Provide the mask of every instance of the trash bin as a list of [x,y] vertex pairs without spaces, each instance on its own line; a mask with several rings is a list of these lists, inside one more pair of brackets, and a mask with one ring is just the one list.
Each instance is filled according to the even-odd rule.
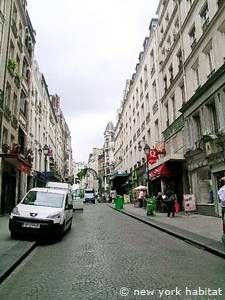
[[146,211],[147,215],[152,215],[152,216],[156,215],[156,199],[153,195],[153,197],[149,198],[146,200],[147,204],[146,207]]
[[123,209],[124,201],[123,197],[121,196],[117,196],[115,199],[115,208],[118,209]]

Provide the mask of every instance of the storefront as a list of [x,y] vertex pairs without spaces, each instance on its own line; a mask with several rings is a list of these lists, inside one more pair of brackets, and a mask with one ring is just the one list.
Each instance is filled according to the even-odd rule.
[[30,162],[24,159],[20,154],[16,153],[2,153],[0,156],[2,159],[1,165],[2,169],[1,178],[2,176],[1,188],[0,214],[5,214],[10,213],[14,206],[20,201],[22,197],[25,193],[27,189],[27,176],[31,170],[31,166]]
[[165,194],[167,190],[173,190],[177,196],[178,201],[180,205],[180,207],[182,207],[183,197],[183,171],[184,169],[182,160],[178,160],[176,161],[168,161],[164,163],[149,171],[150,186],[150,190],[151,194],[156,196],[159,192]]
[[125,173],[120,173],[116,174],[115,174],[110,177],[110,189],[112,190],[116,190],[117,195],[121,195],[128,194],[129,192],[129,174]]
[[186,150],[185,157],[189,174],[190,192],[195,194],[197,211],[201,214],[215,216],[221,215],[221,210],[217,194],[219,186],[219,179],[225,175],[225,120],[224,116],[225,106],[225,65],[222,65],[192,97],[181,109],[185,123],[184,129],[186,142]]

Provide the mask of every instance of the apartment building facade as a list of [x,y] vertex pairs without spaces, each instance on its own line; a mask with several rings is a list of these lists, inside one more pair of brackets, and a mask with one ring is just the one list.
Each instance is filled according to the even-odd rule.
[[18,202],[29,184],[29,173],[31,169],[31,151],[28,147],[27,140],[29,116],[29,104],[31,75],[31,71],[35,41],[35,34],[26,9],[26,1],[2,1],[6,16],[5,23],[5,27],[3,27],[3,36],[2,55],[1,62],[3,63],[1,71],[3,100],[2,102],[1,135],[1,182],[1,212],[7,212],[11,210],[15,203],[15,197]]
[[146,157],[143,150],[146,143],[152,148],[161,142],[161,125],[159,95],[158,68],[157,35],[157,19],[152,19],[149,28],[149,36],[144,39],[143,48],[139,55],[139,60],[131,79],[126,82],[123,98],[117,117],[117,123],[115,129],[115,171],[119,174],[130,174],[129,178],[126,182],[127,186],[125,189],[126,193],[132,188],[140,184],[146,184]]
[[[1,66],[0,73],[0,146],[0,214],[9,213],[15,205],[32,185],[44,185],[48,176],[52,171],[59,176],[57,179],[67,179],[72,173],[72,160],[71,139],[69,130],[60,108],[56,111],[50,97],[45,79],[39,70],[37,64],[34,60],[35,31],[32,26],[26,7],[27,4],[25,0],[12,0],[6,1],[0,0],[0,7],[1,11],[0,16],[1,23],[0,32],[0,62]],[[46,155],[44,149],[46,146],[48,151]]]
[[[224,51],[225,5],[224,1],[190,0],[160,0],[157,11],[158,19],[152,36],[151,25],[147,46],[140,55],[136,70],[129,85],[119,113],[115,133],[115,153],[116,169],[120,172],[126,172],[130,174],[130,180],[135,182],[130,187],[142,183],[137,165],[144,165],[145,158],[142,153],[136,151],[146,142],[153,150],[159,146],[164,149],[163,154],[158,156],[155,162],[147,165],[148,178],[154,195],[169,188],[174,189],[181,205],[184,194],[194,193],[196,199],[197,209],[200,213],[211,215],[220,215],[217,193],[218,187],[218,179],[224,175],[224,130],[225,118],[223,113],[225,104],[224,93]],[[138,122],[138,104],[132,106],[132,100],[135,104],[133,90],[138,96],[138,87],[143,79],[145,70],[151,70],[146,73],[148,78],[150,88],[145,91],[149,93],[150,106],[144,108],[147,131],[132,130],[143,125]],[[152,74],[151,60],[144,60],[151,57],[154,52],[155,78]],[[151,49],[154,39],[156,48]],[[150,120],[147,125],[147,117],[149,113]],[[141,138],[136,144],[137,138]],[[129,123],[133,123],[132,127]]]

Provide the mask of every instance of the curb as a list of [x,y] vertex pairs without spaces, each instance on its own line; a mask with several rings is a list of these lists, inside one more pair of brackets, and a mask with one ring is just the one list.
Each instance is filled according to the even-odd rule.
[[[198,240],[198,235],[191,232],[188,236],[188,231],[182,230],[182,234],[178,232],[173,231],[168,227],[170,226],[172,229],[172,226],[169,225],[169,226],[159,222],[156,222],[159,224],[157,224],[153,221],[152,223],[151,220],[146,220],[141,217],[131,213],[125,212],[124,210],[120,210],[113,208],[115,207],[110,206],[111,208],[137,220],[142,222],[159,230],[169,234],[186,242],[193,245],[203,249],[215,255],[225,259],[225,247],[222,243],[212,241],[215,242],[213,243],[218,243],[218,247],[209,245],[203,242]],[[207,241],[211,241],[212,240],[207,239]],[[191,234],[194,237],[190,237]],[[221,249],[218,249],[220,245]]]
[[0,275],[0,284],[9,276],[22,261],[27,257],[36,246],[36,242],[33,242],[31,245],[27,246],[23,254],[18,257],[15,258],[6,270],[3,271]]

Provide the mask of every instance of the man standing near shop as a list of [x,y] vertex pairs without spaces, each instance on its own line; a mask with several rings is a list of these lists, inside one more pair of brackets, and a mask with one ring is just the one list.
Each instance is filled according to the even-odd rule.
[[221,205],[222,213],[222,218],[224,222],[225,208],[225,177],[222,177],[220,180],[221,184],[222,182],[222,187],[219,189],[218,194]]

